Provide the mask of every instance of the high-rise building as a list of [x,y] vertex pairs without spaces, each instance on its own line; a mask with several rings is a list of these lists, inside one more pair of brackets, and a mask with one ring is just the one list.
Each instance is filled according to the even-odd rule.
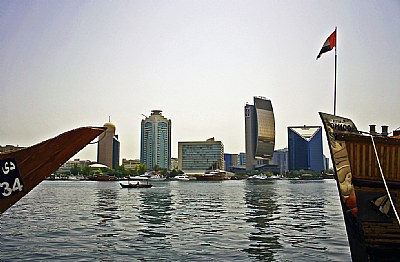
[[118,135],[115,135],[116,128],[114,124],[110,122],[108,122],[103,125],[108,129],[99,136],[98,150],[97,155],[97,162],[104,165],[108,166],[110,168],[115,169],[119,166],[120,150],[120,143],[118,139]]
[[245,107],[245,134],[246,156],[246,170],[255,170],[261,161],[261,165],[268,165],[273,156],[275,141],[275,121],[271,101],[263,97],[254,97],[254,105],[246,104]]
[[123,165],[125,169],[133,169],[138,165],[140,164],[140,160],[138,159],[127,159],[123,158],[122,161],[122,167]]
[[208,170],[220,169],[223,170],[225,169],[224,158],[224,147],[221,141],[216,141],[213,137],[205,141],[179,142],[178,145],[178,168],[186,173],[192,173],[201,174]]
[[239,161],[238,165],[241,166],[246,166],[246,154],[242,152],[240,154],[239,152],[239,157],[238,161]]
[[324,161],[322,141],[322,128],[319,126],[298,126],[294,127],[288,127],[288,152],[289,170],[308,170],[316,172],[320,172],[324,170]]
[[148,169],[153,169],[156,165],[160,168],[165,168],[169,170],[171,167],[171,121],[163,116],[161,110],[152,110],[151,115],[147,117],[141,121],[141,146],[140,159],[141,163],[146,165]]
[[232,171],[230,170],[239,167],[239,154],[234,154],[224,153],[224,155],[225,167],[226,171]]
[[278,166],[280,171],[280,174],[284,174],[285,173],[289,170],[288,163],[288,148],[285,148],[283,149],[276,150],[275,149],[273,158],[274,164]]

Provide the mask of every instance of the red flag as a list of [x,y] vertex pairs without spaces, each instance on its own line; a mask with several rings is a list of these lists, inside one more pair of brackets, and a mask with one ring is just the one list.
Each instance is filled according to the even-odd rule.
[[317,59],[324,53],[332,50],[334,46],[335,48],[336,46],[336,28],[335,30],[327,39],[323,45],[323,46],[319,53],[317,57]]

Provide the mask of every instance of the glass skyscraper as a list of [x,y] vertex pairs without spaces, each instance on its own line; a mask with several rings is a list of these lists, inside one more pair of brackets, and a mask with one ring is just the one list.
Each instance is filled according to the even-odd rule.
[[161,168],[165,168],[169,170],[171,166],[171,121],[163,116],[161,110],[152,110],[151,115],[145,118],[141,123],[141,150],[140,157],[141,163],[146,165],[148,169],[152,169],[156,166]]
[[272,105],[271,101],[263,97],[254,97],[254,105],[246,104],[245,107],[245,133],[246,155],[246,170],[254,170],[260,162],[267,166],[273,155],[275,142],[275,123]]
[[308,170],[316,172],[320,172],[324,170],[324,161],[322,141],[322,128],[319,126],[299,126],[295,127],[288,127],[288,161],[289,170]]

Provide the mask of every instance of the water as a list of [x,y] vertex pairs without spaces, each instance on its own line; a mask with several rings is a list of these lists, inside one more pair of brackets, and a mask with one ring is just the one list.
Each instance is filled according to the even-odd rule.
[[349,248],[335,182],[331,180],[313,181],[297,181],[281,180],[269,182],[231,181],[209,182],[200,182],[188,181],[155,182],[152,189],[122,189],[117,182],[45,181],[0,217],[0,261],[46,260],[52,261],[211,261],[351,261]]

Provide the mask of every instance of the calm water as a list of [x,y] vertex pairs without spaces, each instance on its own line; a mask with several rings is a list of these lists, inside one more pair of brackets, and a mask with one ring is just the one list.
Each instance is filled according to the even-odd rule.
[[0,217],[0,260],[8,261],[35,260],[58,261],[62,260],[85,261],[281,261],[351,261],[350,252],[334,180],[314,181],[294,181],[283,180],[270,182],[231,181],[215,182],[183,182],[179,181],[163,182],[155,182],[152,189],[122,189],[117,182],[45,181]]

